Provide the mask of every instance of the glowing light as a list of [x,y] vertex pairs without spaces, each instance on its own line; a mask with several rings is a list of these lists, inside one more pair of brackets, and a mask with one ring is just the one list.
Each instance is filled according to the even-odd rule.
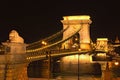
[[44,41],[42,41],[43,46],[44,45],[46,45],[48,44]]
[[105,57],[107,55],[103,53],[98,53],[97,56]]
[[60,62],[60,60],[56,61],[59,62]]
[[80,59],[85,59],[86,57],[86,56],[82,54],[81,56],[80,54]]
[[78,49],[78,51],[81,51],[81,49]]
[[119,66],[119,62],[118,62],[113,63],[117,66],[118,64]]
[[79,40],[77,39],[79,38],[75,38],[75,41]]
[[97,38],[97,40],[101,40],[101,41],[105,40],[108,41],[108,38]]
[[[62,62],[64,62],[64,64],[72,63],[73,64],[77,64],[78,62],[78,55],[72,55],[70,56],[66,56],[62,58]],[[79,62],[82,63],[87,63],[92,62],[92,56],[88,55],[81,54],[80,56],[79,54]]]
[[87,44],[81,43],[80,45],[81,49],[90,49],[90,46]]
[[66,20],[86,20],[90,19],[90,16],[86,15],[82,15],[80,16],[65,16],[63,17],[65,21]]
[[92,56],[81,54],[79,57],[80,63],[86,63],[91,62],[91,58],[90,57]]

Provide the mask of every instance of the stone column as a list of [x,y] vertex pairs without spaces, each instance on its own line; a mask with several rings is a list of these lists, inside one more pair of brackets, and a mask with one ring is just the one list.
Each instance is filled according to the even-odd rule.
[[90,25],[92,21],[90,20],[90,16],[86,15],[82,15],[84,16],[81,16],[81,22],[80,23],[82,26],[81,30],[79,31],[80,37],[80,46],[81,50],[91,50],[90,41],[91,40],[90,37]]
[[27,73],[27,64],[9,64],[8,66],[7,64],[6,73],[5,79],[8,80],[28,80]]
[[20,35],[16,32],[18,31],[12,30],[9,35],[9,41],[2,43],[5,47],[4,61],[4,65],[2,66],[1,64],[1,67],[5,70],[3,71],[4,75],[4,80],[28,80],[27,71],[27,67],[28,63],[26,61],[26,44],[24,42],[23,38],[19,36]]
[[5,57],[6,61],[5,66],[5,80],[28,80],[27,71],[27,67],[28,63],[26,61],[26,57],[25,52],[26,48],[26,44],[20,43],[10,43],[6,42],[8,43],[3,43],[7,48],[5,49],[7,49],[5,53]]
[[6,68],[5,64],[0,64],[0,80],[5,80],[5,72],[6,74],[5,70]]
[[103,63],[105,64],[101,64],[101,68],[102,72],[101,80],[112,80],[112,75],[109,64],[111,63],[109,62],[104,63],[106,62]]

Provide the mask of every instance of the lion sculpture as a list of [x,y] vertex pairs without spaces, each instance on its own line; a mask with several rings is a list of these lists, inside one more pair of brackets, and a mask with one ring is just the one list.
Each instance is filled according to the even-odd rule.
[[9,38],[10,42],[19,43],[24,43],[24,39],[20,36],[19,35],[17,31],[16,30],[12,30],[9,34]]

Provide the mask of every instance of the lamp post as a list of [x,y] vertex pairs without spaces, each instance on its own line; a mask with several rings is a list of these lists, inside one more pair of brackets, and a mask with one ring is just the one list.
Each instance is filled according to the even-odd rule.
[[[78,80],[79,80],[79,52],[78,54]],[[78,51],[81,51],[81,49],[78,49]]]
[[50,80],[51,76],[51,52],[47,52],[47,55],[46,53],[48,60],[48,80]]
[[78,54],[78,80],[79,80],[79,52]]

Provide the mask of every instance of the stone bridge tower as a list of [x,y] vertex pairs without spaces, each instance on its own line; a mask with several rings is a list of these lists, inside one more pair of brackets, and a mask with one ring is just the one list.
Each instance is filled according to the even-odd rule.
[[[62,21],[61,21],[63,24],[63,29],[64,29],[69,26],[68,30],[63,33],[63,39],[64,39],[69,35],[71,35],[71,32],[75,30],[76,29],[78,28],[76,27],[81,27],[81,30],[78,32],[80,36],[78,37],[80,38],[79,41],[80,45],[79,43],[81,49],[84,50],[90,50],[91,49],[90,44],[90,31],[89,27],[92,21],[90,20],[90,16],[88,15],[79,15],[77,16],[64,16]],[[66,49],[70,49],[73,43],[71,38],[70,40],[69,38],[69,40],[63,43],[62,45],[62,49],[65,48]]]

